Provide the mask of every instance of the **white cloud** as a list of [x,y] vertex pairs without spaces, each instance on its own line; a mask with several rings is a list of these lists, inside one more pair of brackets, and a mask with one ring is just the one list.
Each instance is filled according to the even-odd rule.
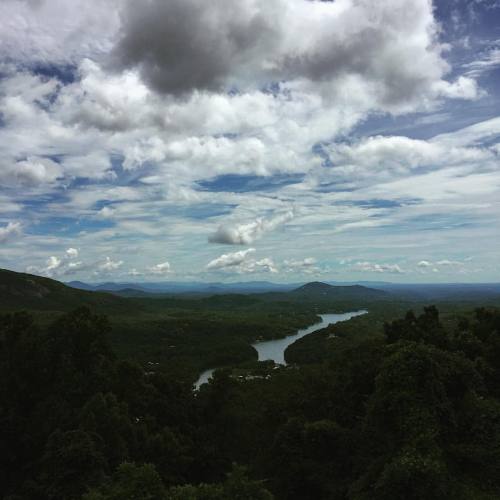
[[256,251],[253,247],[246,250],[224,254],[208,263],[206,267],[206,271],[219,271],[236,273],[240,274],[263,273],[277,273],[278,270],[272,258],[254,259],[249,256]]
[[218,270],[241,265],[245,260],[249,254],[255,253],[255,248],[249,248],[249,249],[231,253],[223,254],[219,257],[209,262],[206,267],[207,270]]
[[209,237],[209,242],[216,243],[239,245],[247,245],[262,237],[266,233],[272,231],[281,225],[286,223],[294,218],[294,212],[290,210],[283,214],[278,214],[266,219],[267,218],[260,217],[251,222],[236,225],[220,226],[214,234]]
[[402,136],[372,136],[351,144],[333,144],[324,150],[329,154],[330,161],[335,165],[334,169],[310,173],[312,177],[317,177],[317,181],[324,182],[329,178],[344,182],[352,182],[359,186],[407,176],[419,169],[435,170],[440,168],[495,161],[495,154],[487,148],[471,147],[461,147],[457,145],[441,144],[439,140],[430,141],[414,139]]
[[99,264],[98,267],[98,271],[103,272],[109,272],[114,271],[118,269],[123,265],[123,261],[121,260],[117,261],[113,261],[109,256],[106,256],[105,261]]
[[112,218],[113,216],[116,212],[116,210],[111,207],[107,206],[106,206],[99,210],[98,215],[103,218]]
[[467,70],[466,74],[470,77],[477,78],[481,76],[484,72],[490,71],[494,69],[500,65],[500,49],[497,45],[497,47],[490,48],[482,54],[480,54],[479,58],[469,63],[462,65]]
[[143,276],[144,274],[143,272],[136,270],[138,269],[133,268],[127,273],[129,276],[136,277]]
[[60,259],[55,256],[51,256],[47,261],[46,272],[50,274],[52,273],[60,267],[62,263],[61,259]]
[[86,265],[81,261],[77,261],[74,259],[78,258],[79,253],[77,249],[71,247],[66,250],[66,252],[60,257],[53,255],[48,258],[44,266],[37,266],[31,265],[26,268],[27,272],[48,277],[60,277],[70,275],[80,271],[89,269],[93,266]]
[[441,259],[433,262],[429,261],[420,261],[417,266],[421,273],[425,274],[428,272],[436,273],[449,272],[466,272],[465,263],[470,262],[470,260],[464,259],[464,261],[453,260],[447,259]]
[[430,262],[425,260],[421,260],[423,261],[418,262],[417,266],[421,268],[428,268],[433,267],[433,264]]
[[459,147],[474,146],[482,142],[486,142],[496,138],[500,135],[500,117],[495,117],[490,119],[481,121],[457,130],[453,132],[443,133],[436,136],[431,141],[435,142],[447,147]]
[[75,248],[68,248],[66,251],[66,255],[71,259],[77,258],[79,254],[79,251]]
[[321,270],[317,265],[317,259],[310,257],[300,260],[296,260],[292,259],[288,260],[284,260],[283,264],[286,272],[297,272],[307,274],[318,274]]
[[104,151],[93,151],[83,155],[75,155],[64,159],[63,166],[66,177],[72,178],[77,177],[83,177],[93,179],[105,179],[112,180],[116,178],[116,173],[112,170],[109,155]]
[[97,0],[73,0],[69,3],[65,0],[5,0],[0,3],[0,17],[3,21],[0,33],[0,43],[4,54],[8,54],[13,60],[25,63],[37,62],[49,64],[54,62],[70,64],[85,55],[99,56],[109,51],[114,37],[119,25],[119,8],[120,0],[108,0],[104,2]]
[[21,223],[17,222],[10,222],[4,227],[0,227],[0,243],[5,243],[10,240],[21,235],[22,233],[22,228]]
[[163,262],[150,267],[148,267],[148,272],[154,275],[166,275],[170,273],[171,271],[171,267],[169,262]]
[[[310,150],[313,145],[347,131],[374,110],[415,109],[430,102],[448,89],[465,88],[465,79],[449,85],[443,78],[448,68],[442,57],[432,10],[427,0],[409,2],[398,0],[402,7],[396,9],[393,2],[332,2],[240,0],[228,10],[226,2],[218,1],[209,7],[194,1],[152,2],[139,11],[134,2],[126,12],[119,51],[122,55],[143,40],[134,29],[140,26],[142,35],[160,42],[150,49],[151,60],[129,60],[132,69],[110,74],[101,58],[100,63],[81,55],[75,82],[68,84],[10,69],[1,84],[6,93],[1,106],[6,124],[4,149],[7,163],[22,155],[39,160],[18,170],[21,182],[51,183],[62,176],[67,180],[76,177],[112,180],[114,174],[109,155],[122,153],[126,170],[153,163],[158,171],[147,177],[165,185],[173,177],[190,181],[227,173],[268,175],[278,172],[302,172],[322,163]],[[6,2],[5,19],[20,18],[28,29],[15,33],[35,59],[40,50],[57,57],[56,45],[82,48],[92,55],[95,47],[85,38],[95,27],[92,42],[109,48],[118,28],[100,36],[96,27],[102,25],[104,5],[93,0],[80,6],[83,19],[97,17],[102,21],[88,25],[75,20],[62,1],[42,2],[38,9]],[[191,72],[191,62],[182,55],[188,44],[198,56],[216,43],[218,50],[210,54],[225,65],[229,62],[223,52],[227,44],[236,43],[230,28],[246,30],[251,25],[253,36],[240,42],[251,44],[251,51],[239,50],[230,67],[230,79],[233,71],[247,82],[235,96],[222,92],[196,92],[181,100],[156,95],[141,80],[140,73],[148,79],[150,61],[173,57],[175,64],[157,68],[167,79],[186,70],[190,78],[201,69],[220,71],[219,65],[208,65]],[[165,37],[184,38],[183,22],[190,26],[205,22],[208,16],[213,21],[171,55]],[[42,171],[39,158],[55,152],[62,156],[57,172]],[[118,21],[120,8],[107,2],[111,27]],[[259,91],[266,81],[282,81],[274,93]],[[56,9],[59,21],[57,29],[48,29]],[[253,35],[267,26],[262,41]],[[296,32],[309,32],[312,38],[296,37]],[[169,24],[171,11],[178,14],[174,25]],[[264,77],[254,81],[255,65]],[[184,78],[182,85],[204,85]],[[199,17],[183,16],[194,11]],[[183,186],[192,199],[194,192]],[[3,36],[14,36],[9,28]],[[151,30],[143,30],[151,22]]]
[[240,272],[245,273],[278,273],[278,270],[272,258],[264,258],[259,260],[249,260],[244,262],[240,267]]
[[405,272],[398,264],[381,264],[369,262],[365,261],[366,262],[358,262],[350,267],[354,270],[364,272],[389,273],[396,274],[401,274]]
[[484,92],[480,91],[479,87],[475,79],[467,76],[460,76],[457,80],[451,83],[444,81],[443,80],[435,83],[434,87],[436,90],[437,95],[447,98],[453,99],[474,100],[485,95]]
[[7,160],[0,170],[0,178],[5,185],[36,186],[42,184],[49,184],[54,182],[62,175],[63,169],[59,164],[47,158],[28,157],[26,160],[11,162]]
[[441,266],[459,266],[463,265],[463,263],[458,261],[454,261],[446,259],[444,259],[439,261],[438,262],[437,260],[436,265]]
[[[367,189],[365,194],[374,198],[391,199],[410,199],[415,198],[429,202],[450,201],[462,202],[462,210],[465,215],[467,211],[465,200],[471,201],[484,200],[489,198],[493,199],[500,189],[500,173],[494,171],[478,172],[471,164],[463,167],[443,169],[414,176],[408,176],[384,183],[378,184]],[[442,215],[446,215],[445,209]],[[357,194],[362,195],[363,191]]]

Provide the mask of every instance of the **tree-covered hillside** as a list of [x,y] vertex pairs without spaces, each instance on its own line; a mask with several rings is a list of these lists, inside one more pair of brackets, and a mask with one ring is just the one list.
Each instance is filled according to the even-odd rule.
[[251,344],[259,339],[270,339],[283,337],[318,321],[317,314],[325,312],[343,312],[373,306],[378,301],[380,293],[385,299],[386,293],[363,287],[334,287],[322,284],[329,292],[318,296],[316,286],[291,292],[243,295],[233,294],[188,297],[145,294],[141,296],[123,297],[107,293],[74,289],[54,280],[32,275],[0,270],[0,311],[10,312],[24,310],[32,311],[38,324],[47,325],[56,317],[75,308],[85,306],[98,313],[106,313],[113,328],[109,338],[115,353],[122,359],[133,359],[149,370],[160,367],[177,375],[195,380],[198,374],[206,368],[219,367],[257,360],[257,353]]
[[443,324],[435,307],[429,307],[419,316],[411,312],[385,325],[384,335],[350,335],[321,362],[288,368],[263,367],[261,376],[234,379],[229,371],[216,372],[214,380],[196,393],[188,382],[159,371],[150,373],[139,365],[117,359],[107,340],[111,326],[106,319],[83,308],[60,317],[47,327],[38,327],[28,313],[14,313],[0,317],[0,475],[1,496],[10,500],[81,499],[92,500],[145,498],[150,499],[367,499],[497,499],[500,495],[500,312],[484,309]]
[[0,311],[19,310],[25,309],[41,311],[67,311],[85,305],[100,311],[105,311],[109,314],[118,313],[126,313],[129,307],[126,301],[107,293],[100,293],[74,289],[52,279],[29,274],[21,273],[0,269]]

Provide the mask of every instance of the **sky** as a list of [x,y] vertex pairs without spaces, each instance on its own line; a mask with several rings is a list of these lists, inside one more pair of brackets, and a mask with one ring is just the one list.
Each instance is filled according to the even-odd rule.
[[210,0],[1,0],[0,11],[0,267],[70,281],[296,281],[499,282],[500,273],[500,0]]

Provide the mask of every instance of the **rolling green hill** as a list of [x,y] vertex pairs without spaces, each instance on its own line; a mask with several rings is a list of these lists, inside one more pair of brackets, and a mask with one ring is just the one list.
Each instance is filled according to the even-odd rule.
[[68,286],[56,280],[33,275],[0,269],[0,310],[17,310],[22,309],[46,311],[65,311],[84,306],[110,314],[134,314],[146,310],[150,312],[168,309],[224,309],[261,307],[267,302],[292,302],[310,300],[323,304],[327,307],[338,302],[353,301],[361,304],[367,301],[383,300],[391,295],[386,292],[358,285],[346,286],[334,286],[318,282],[308,283],[290,292],[271,292],[246,295],[227,293],[229,294],[196,297],[177,295],[170,295],[127,289],[112,293],[79,289]]
[[69,287],[55,280],[29,274],[21,273],[0,269],[0,310],[18,310],[22,309],[44,311],[68,311],[83,306],[87,306],[98,312],[115,313],[128,312],[129,304],[122,298],[106,293],[84,291]]

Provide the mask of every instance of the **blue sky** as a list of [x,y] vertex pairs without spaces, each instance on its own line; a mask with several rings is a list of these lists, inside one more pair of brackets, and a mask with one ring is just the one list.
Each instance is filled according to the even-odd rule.
[[245,0],[202,2],[198,0],[147,0],[139,10],[133,0],[4,0],[0,5],[0,259],[0,267],[68,280],[105,281],[232,281],[381,280],[399,282],[500,282],[500,0],[334,0]]

